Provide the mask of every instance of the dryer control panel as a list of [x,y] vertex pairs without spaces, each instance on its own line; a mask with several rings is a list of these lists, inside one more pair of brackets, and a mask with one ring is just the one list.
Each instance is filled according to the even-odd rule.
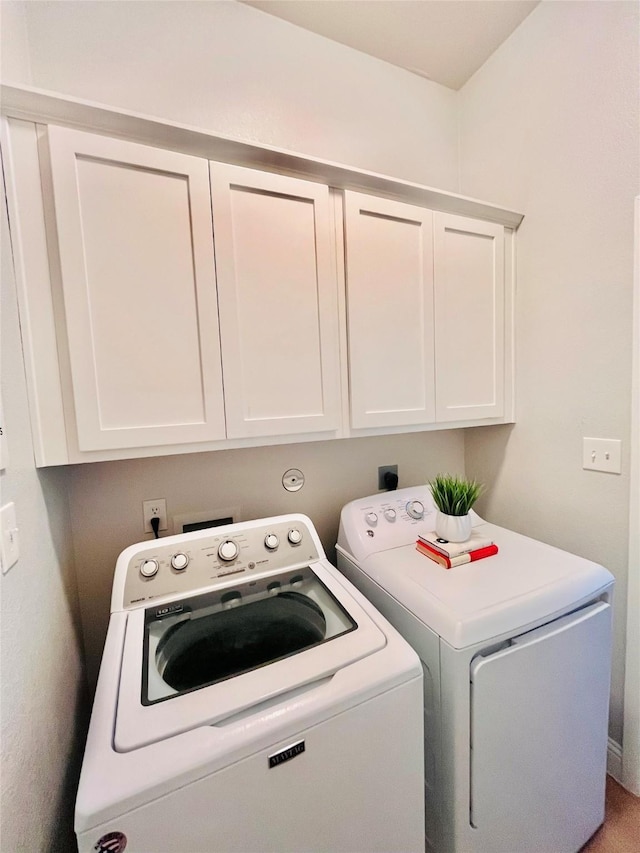
[[112,602],[112,610],[135,607],[157,598],[186,595],[192,592],[226,585],[231,581],[243,580],[317,561],[325,556],[322,547],[310,521],[302,515],[278,517],[257,522],[246,522],[144,542],[126,549],[120,556],[117,563]]
[[[414,543],[418,534],[432,531],[435,527],[436,508],[428,485],[421,485],[378,494],[353,501],[342,508],[338,541],[337,546],[360,561],[370,554]],[[481,523],[481,519],[471,510],[473,524]]]

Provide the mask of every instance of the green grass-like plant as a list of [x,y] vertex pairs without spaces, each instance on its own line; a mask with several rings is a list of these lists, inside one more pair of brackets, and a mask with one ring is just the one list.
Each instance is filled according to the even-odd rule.
[[467,514],[484,489],[483,485],[475,481],[446,474],[447,475],[437,475],[429,484],[437,508],[443,513],[454,516],[463,516]]

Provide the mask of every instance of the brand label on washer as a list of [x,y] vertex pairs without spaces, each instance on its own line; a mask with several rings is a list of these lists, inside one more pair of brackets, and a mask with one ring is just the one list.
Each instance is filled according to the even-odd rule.
[[93,848],[98,853],[121,853],[125,850],[127,843],[127,838],[122,832],[110,832],[100,838]]
[[284,749],[279,752],[269,756],[269,767],[270,769],[280,765],[296,757],[305,751],[305,741],[302,740]]
[[159,608],[155,612],[155,618],[160,618],[167,615],[179,613],[183,610],[183,603],[175,603]]

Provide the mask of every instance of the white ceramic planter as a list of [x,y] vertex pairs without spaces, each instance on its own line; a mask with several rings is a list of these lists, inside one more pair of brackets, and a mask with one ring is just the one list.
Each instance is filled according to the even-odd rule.
[[471,516],[467,514],[463,516],[456,516],[448,515],[437,510],[435,529],[439,537],[450,542],[463,542],[470,538],[471,532]]

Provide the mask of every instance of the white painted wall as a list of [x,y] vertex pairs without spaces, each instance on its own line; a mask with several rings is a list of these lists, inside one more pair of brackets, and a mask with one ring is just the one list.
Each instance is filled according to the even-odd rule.
[[20,559],[0,580],[1,668],[1,751],[2,781],[0,850],[7,851],[73,850],[72,821],[73,798],[86,719],[86,693],[84,685],[76,580],[73,566],[66,472],[62,470],[35,471],[33,458],[12,261],[3,184],[0,245],[2,283],[0,309],[1,325],[1,390],[4,410],[8,459],[5,470],[0,472],[0,504],[14,502],[20,541]]
[[[617,577],[611,737],[621,744],[628,525],[634,198],[639,187],[638,4],[634,2],[542,2],[460,92],[461,191],[524,211],[525,219],[518,234],[516,321],[516,426],[470,431],[466,441],[466,471],[491,485],[481,509],[495,521],[583,555],[607,566]],[[619,476],[582,470],[582,436],[623,439],[623,474]]]
[[634,256],[634,298],[633,325],[634,329],[632,387],[631,468],[628,595],[627,600],[627,633],[626,637],[624,711],[622,770],[620,780],[627,789],[640,797],[640,195],[635,199]]
[[105,2],[39,2],[26,4],[32,85],[250,140],[450,190],[457,189],[457,150],[456,95],[453,91],[232,0],[213,2],[146,2],[109,0]]
[[0,78],[3,83],[13,80],[21,80],[25,85],[31,83],[30,59],[28,41],[25,3],[18,0],[4,0],[0,4],[0,37],[1,41],[0,62]]

